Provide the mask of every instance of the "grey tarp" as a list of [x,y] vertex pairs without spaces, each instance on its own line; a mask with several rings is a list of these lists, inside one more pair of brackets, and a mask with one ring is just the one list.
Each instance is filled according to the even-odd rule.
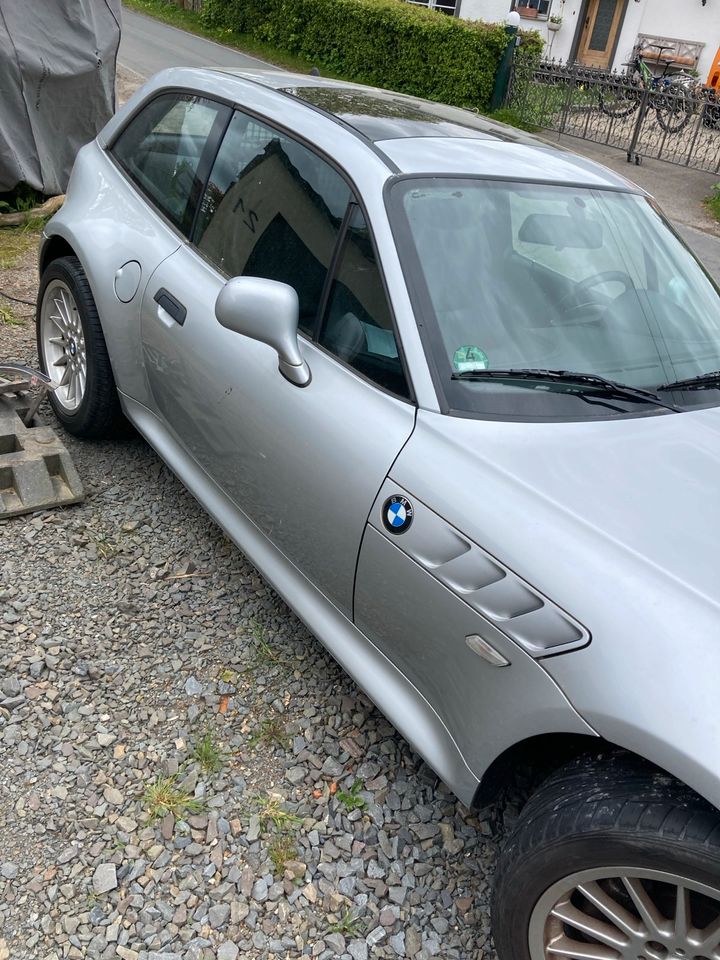
[[77,150],[93,138],[114,111],[116,58],[120,35],[120,0],[0,0],[0,192],[10,191],[21,181],[48,195],[64,193]]

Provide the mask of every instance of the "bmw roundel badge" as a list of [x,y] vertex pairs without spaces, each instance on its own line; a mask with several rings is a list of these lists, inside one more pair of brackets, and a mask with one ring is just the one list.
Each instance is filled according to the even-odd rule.
[[382,517],[385,528],[391,533],[398,535],[406,532],[409,528],[412,522],[414,514],[414,508],[408,499],[400,495],[395,495],[387,499],[383,507],[383,513]]

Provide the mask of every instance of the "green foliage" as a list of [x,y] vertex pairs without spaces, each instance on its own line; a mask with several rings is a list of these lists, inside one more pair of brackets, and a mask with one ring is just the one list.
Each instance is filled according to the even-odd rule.
[[201,813],[205,805],[177,784],[177,775],[169,776],[160,776],[147,786],[143,798],[145,808],[153,821],[164,818],[168,813],[172,813],[176,819],[189,814]]
[[0,213],[14,213],[16,212],[25,213],[42,204],[46,198],[40,193],[25,183],[20,183],[14,190],[9,193],[0,193]]
[[297,848],[293,837],[284,833],[275,835],[268,845],[268,854],[270,859],[274,866],[276,873],[282,873],[286,862],[294,859],[297,855]]
[[270,717],[262,720],[250,738],[249,743],[250,747],[256,747],[259,745],[264,745],[270,748],[279,748],[285,750],[289,749],[289,738],[282,723],[276,718]]
[[338,790],[337,795],[338,801],[343,804],[348,812],[358,809],[364,809],[366,806],[366,800],[358,794],[363,785],[361,780],[356,780],[353,784],[349,791]]
[[[247,35],[315,63],[324,71],[353,80],[457,105],[486,109],[493,88],[497,67],[508,40],[503,26],[463,20],[397,0],[205,0],[201,16],[205,25]],[[538,33],[524,35],[519,53],[524,56],[539,54],[543,43]]]
[[491,119],[498,121],[532,133],[537,132],[543,128],[524,119],[522,115],[516,109],[504,107],[489,115]]
[[341,915],[339,920],[328,925],[327,931],[330,933],[340,933],[352,939],[363,936],[367,927],[367,923],[360,918],[356,917],[352,909],[346,909]]
[[712,188],[712,192],[710,196],[705,199],[705,204],[710,213],[715,219],[720,220],[720,184],[715,184]]
[[206,773],[215,773],[221,769],[226,759],[226,753],[215,743],[212,731],[208,728],[203,736],[195,745],[192,754],[193,759],[197,761]]

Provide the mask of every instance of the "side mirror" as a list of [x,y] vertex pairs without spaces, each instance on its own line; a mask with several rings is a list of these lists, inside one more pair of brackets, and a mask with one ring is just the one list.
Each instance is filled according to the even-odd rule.
[[300,353],[298,339],[299,305],[297,293],[291,286],[274,280],[254,277],[236,277],[227,282],[218,296],[215,306],[216,318],[223,327],[268,345],[277,351],[280,371],[289,382],[301,387],[307,386],[311,380],[310,369]]

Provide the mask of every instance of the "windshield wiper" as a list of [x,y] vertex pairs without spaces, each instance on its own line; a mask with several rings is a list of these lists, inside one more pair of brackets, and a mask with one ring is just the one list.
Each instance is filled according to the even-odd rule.
[[516,380],[538,380],[592,386],[598,388],[597,392],[605,395],[637,400],[653,404],[680,413],[680,408],[669,402],[664,401],[652,391],[611,380],[596,374],[559,370],[520,368],[501,370],[492,369],[456,372],[451,375],[452,380],[474,380],[493,379]]
[[715,371],[688,378],[675,381],[659,385],[656,389],[660,391],[679,389],[705,389],[720,388],[720,371]]

